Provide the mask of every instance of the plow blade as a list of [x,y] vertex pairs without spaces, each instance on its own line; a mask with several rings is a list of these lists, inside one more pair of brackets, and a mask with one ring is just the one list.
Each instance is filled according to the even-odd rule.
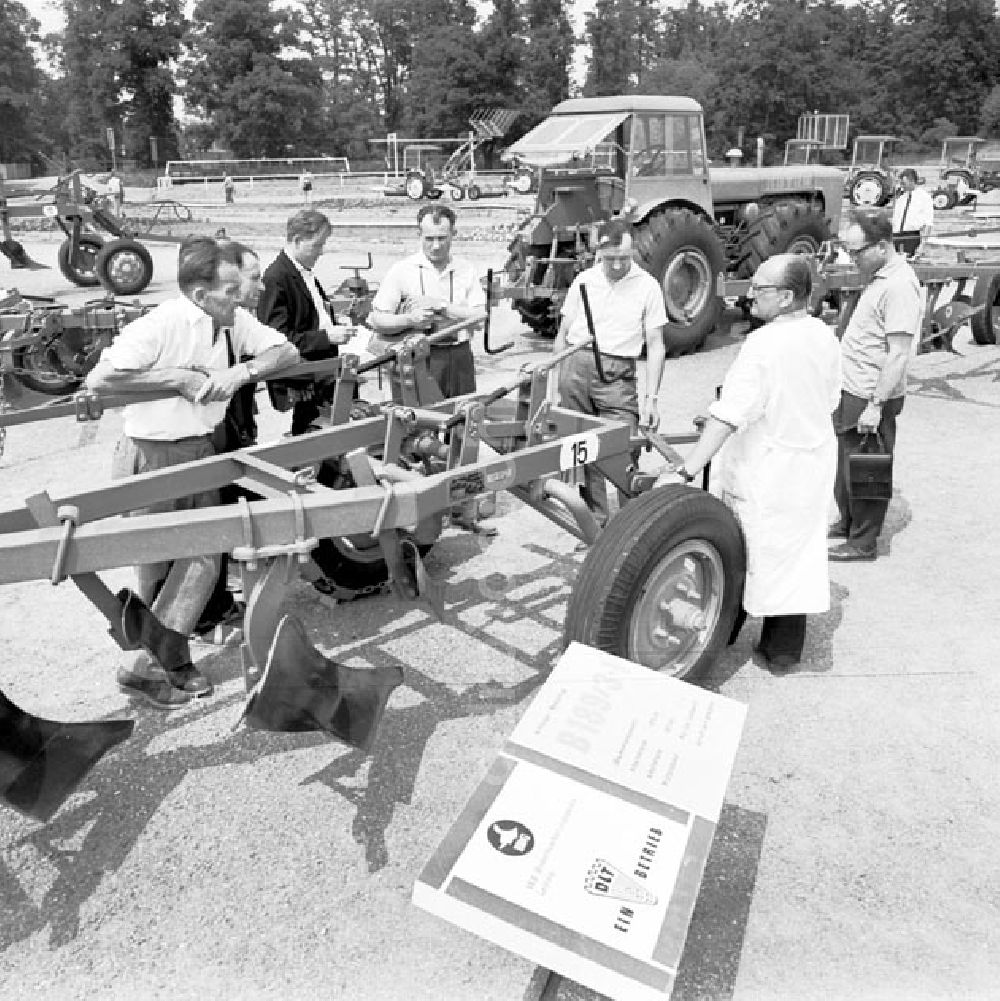
[[118,720],[83,722],[57,722],[36,717],[23,711],[0,691],[0,799],[8,806],[37,821],[47,822],[71,794],[93,765],[112,747],[131,737],[134,720]]
[[353,668],[330,660],[312,646],[300,621],[295,616],[285,615],[279,623],[271,645],[263,675],[251,693],[243,717],[249,728],[280,732],[325,731],[342,741],[365,752],[370,750],[389,697],[404,678],[399,667],[379,667],[374,670]]
[[48,268],[47,266],[35,261],[29,256],[21,243],[13,239],[0,241],[0,250],[8,259],[12,269],[30,269],[35,270]]

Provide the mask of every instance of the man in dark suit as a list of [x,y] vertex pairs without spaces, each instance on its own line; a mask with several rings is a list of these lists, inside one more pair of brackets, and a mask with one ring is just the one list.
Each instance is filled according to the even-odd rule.
[[[311,271],[323,251],[332,229],[328,218],[321,212],[305,208],[293,214],[286,223],[286,245],[263,274],[263,291],[256,311],[260,321],[282,332],[306,360],[318,360],[338,355],[337,345],[350,339],[352,328],[336,325],[328,297]],[[291,434],[304,434],[317,418],[324,391],[324,380],[300,379],[267,383],[272,403],[278,410],[293,409]]]

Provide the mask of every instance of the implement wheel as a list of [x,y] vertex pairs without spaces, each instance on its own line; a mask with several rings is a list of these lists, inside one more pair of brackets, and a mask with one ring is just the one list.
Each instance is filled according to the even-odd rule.
[[67,279],[80,287],[91,287],[100,284],[96,269],[96,261],[104,241],[98,236],[90,234],[81,234],[75,255],[73,251],[73,240],[68,238],[60,246],[58,252],[58,263],[60,270]]
[[111,241],[103,246],[96,258],[95,268],[98,279],[104,288],[116,295],[137,295],[149,285],[153,275],[153,264],[150,252],[140,243],[128,237]]
[[660,283],[668,316],[664,337],[668,357],[698,351],[716,324],[722,303],[716,294],[716,277],[723,268],[723,248],[710,223],[688,209],[669,208],[650,217],[635,227],[635,244],[643,267]]
[[744,542],[738,523],[725,504],[704,491],[682,485],[672,485],[651,491],[630,502],[608,524],[586,556],[570,600],[564,634],[565,643],[578,641],[689,682],[706,670],[726,644],[740,606],[745,570]]
[[972,297],[972,306],[984,305],[984,309],[971,318],[971,328],[975,344],[987,345],[1000,343],[1000,273],[993,275],[991,279],[978,281]]

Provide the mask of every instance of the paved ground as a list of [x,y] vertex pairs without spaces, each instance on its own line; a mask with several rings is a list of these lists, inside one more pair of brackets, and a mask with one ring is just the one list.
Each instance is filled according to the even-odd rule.
[[[359,664],[397,663],[404,671],[373,756],[366,759],[320,736],[233,732],[243,699],[237,651],[204,647],[202,665],[219,685],[215,697],[169,717],[131,707],[112,685],[117,653],[98,617],[69,584],[30,583],[0,590],[0,629],[6,654],[1,686],[20,706],[53,718],[137,717],[135,737],[107,757],[48,826],[0,812],[0,998],[76,999],[474,1001],[594,1001],[595,995],[568,982],[550,982],[532,964],[426,915],[408,903],[414,879],[494,756],[558,653],[565,603],[581,560],[570,537],[504,495],[492,542],[448,532],[434,550],[430,567],[449,584],[444,622],[388,596],[337,606],[296,584],[289,602],[323,652]],[[959,355],[927,354],[914,361],[913,391],[901,420],[894,499],[879,562],[833,567],[833,607],[811,621],[804,664],[786,676],[772,676],[752,660],[753,627],[719,660],[710,687],[749,705],[748,722],[682,962],[674,998],[749,1001],[993,999],[1000,971],[1000,878],[992,846],[1000,832],[995,766],[999,699],[992,604],[1000,532],[994,513],[1000,466],[1000,347],[978,347],[959,337]],[[11,431],[0,467],[0,504],[10,507],[41,488],[57,494],[104,482],[120,419],[109,414],[91,438],[68,419]],[[687,431],[738,349],[738,340],[716,333],[703,353],[669,362],[663,427]],[[539,354],[539,343],[518,336],[516,348],[481,369],[484,386]],[[0,283],[64,292],[57,272],[3,273]],[[170,252],[161,251],[150,299],[171,292]],[[503,260],[503,242],[462,246],[483,265]],[[405,238],[376,247],[376,276],[404,246]],[[322,261],[329,275],[363,244],[358,241]],[[38,240],[28,250],[54,263],[55,242]],[[280,433],[285,418],[265,413],[265,433]],[[498,319],[498,333],[517,333],[510,315]]]

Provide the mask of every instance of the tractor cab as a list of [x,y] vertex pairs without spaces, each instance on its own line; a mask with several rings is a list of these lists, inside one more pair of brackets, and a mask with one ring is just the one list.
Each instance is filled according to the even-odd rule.
[[896,187],[895,171],[892,161],[892,146],[900,140],[890,135],[859,135],[854,142],[852,157],[846,183],[846,188],[849,199],[855,206],[884,206],[890,202]]
[[816,140],[795,138],[786,140],[783,166],[801,166],[819,164],[819,151],[824,148],[824,144]]
[[957,136],[943,139],[940,166],[943,173],[951,168],[960,167],[969,170],[973,169],[975,164],[977,148],[987,141],[979,137]]
[[[675,197],[689,202],[712,214],[706,147],[700,106],[690,98],[677,97],[627,96],[563,101],[554,108],[550,116],[510,147],[506,155],[543,169],[539,185],[537,211],[544,212],[560,197],[571,196],[576,203],[583,188],[592,188],[592,206],[575,206],[594,220],[621,211],[627,198],[641,205],[659,199],[666,183]],[[576,210],[566,218],[581,218]]]
[[940,184],[934,195],[935,208],[949,209],[957,205],[971,204],[978,194],[1000,187],[1000,144],[990,142],[979,137],[960,137],[945,138],[942,145]]

